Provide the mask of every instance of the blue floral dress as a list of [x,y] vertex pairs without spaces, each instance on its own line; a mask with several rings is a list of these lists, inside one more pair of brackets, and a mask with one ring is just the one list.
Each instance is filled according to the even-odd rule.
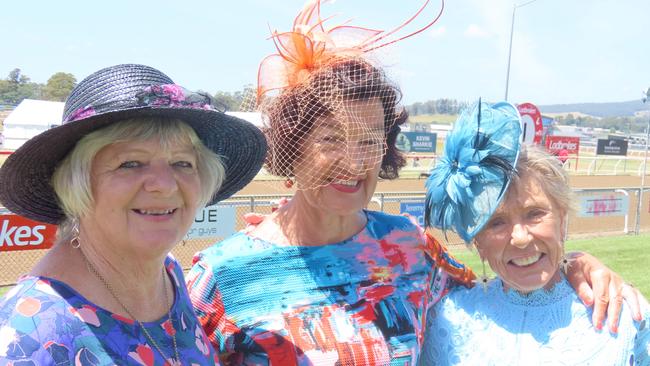
[[[170,365],[149,342],[139,325],[131,320],[112,313],[90,302],[72,288],[64,283],[51,278],[28,276],[21,279],[17,285],[0,300],[0,366],[59,365]],[[168,351],[167,357],[173,357],[173,336],[175,332],[179,354],[183,365],[217,365],[215,353],[195,316],[187,291],[180,266],[173,258],[167,257],[165,264],[166,268],[175,285],[175,301],[171,311],[172,325],[166,315],[157,321],[143,323],[151,335],[162,349]]]

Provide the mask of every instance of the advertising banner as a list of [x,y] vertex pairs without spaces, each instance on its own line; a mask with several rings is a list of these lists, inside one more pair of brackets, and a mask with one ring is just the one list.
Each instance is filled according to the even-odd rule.
[[396,144],[397,148],[403,152],[420,153],[435,153],[436,149],[437,133],[421,132],[401,132],[397,137]]
[[546,149],[550,154],[557,155],[560,151],[565,150],[570,154],[578,155],[579,151],[580,141],[579,137],[569,136],[560,136],[552,135],[546,137]]
[[531,145],[538,145],[542,143],[543,127],[541,114],[538,108],[533,103],[523,103],[516,106],[521,116],[523,135],[523,143]]
[[625,195],[603,194],[604,195],[580,196],[580,211],[577,216],[584,217],[609,216],[624,216],[628,213],[629,205],[629,197]]
[[193,224],[188,232],[187,237],[189,239],[205,238],[220,237],[220,238],[227,237],[235,233],[236,225],[236,208],[231,206],[219,205],[213,205],[206,207],[197,213]]
[[543,129],[542,134],[542,144],[546,143],[545,142],[546,136],[548,136],[549,132],[554,121],[554,119],[550,117],[544,116],[542,115],[541,117]]
[[0,251],[16,251],[42,249],[49,249],[54,243],[57,227],[54,225],[38,222],[13,214],[0,215]]
[[422,227],[424,227],[424,211],[425,203],[422,201],[414,201],[410,202],[400,202],[400,215],[405,213],[417,219],[418,224]]
[[626,156],[628,147],[628,140],[612,139],[598,139],[597,144],[597,148],[596,155],[607,155]]

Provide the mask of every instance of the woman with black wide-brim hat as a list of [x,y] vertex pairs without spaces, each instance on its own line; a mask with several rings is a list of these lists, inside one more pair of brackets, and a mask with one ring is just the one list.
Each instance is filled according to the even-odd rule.
[[265,139],[259,130],[248,122],[229,116],[213,107],[208,96],[184,90],[160,71],[144,65],[119,65],[100,70],[84,79],[72,92],[66,103],[62,126],[47,131],[31,139],[11,155],[0,170],[0,202],[13,212],[31,219],[59,225],[57,241],[48,253],[0,302],[0,364],[22,361],[32,364],[121,365],[215,364],[215,354],[194,314],[184,282],[182,268],[168,253],[186,234],[198,209],[228,197],[245,186],[259,170],[266,152]]

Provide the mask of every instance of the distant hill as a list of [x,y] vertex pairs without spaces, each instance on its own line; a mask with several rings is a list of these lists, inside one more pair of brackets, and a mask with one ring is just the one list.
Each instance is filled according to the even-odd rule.
[[634,116],[636,112],[647,111],[650,107],[649,105],[644,105],[641,100],[635,100],[635,101],[600,103],[583,103],[567,104],[539,105],[538,107],[542,113],[564,113],[577,112],[597,117],[621,117]]

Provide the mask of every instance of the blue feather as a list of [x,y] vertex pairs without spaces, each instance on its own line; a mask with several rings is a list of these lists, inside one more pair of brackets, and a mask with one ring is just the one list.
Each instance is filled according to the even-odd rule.
[[445,154],[438,162],[425,184],[426,191],[425,210],[425,225],[432,227],[436,227],[444,231],[453,230],[467,242],[472,240],[492,214],[505,194],[509,182],[514,172],[520,148],[521,130],[520,116],[515,107],[505,102],[490,105],[479,101],[473,108],[464,110],[459,117],[453,129],[447,137],[444,150]]

